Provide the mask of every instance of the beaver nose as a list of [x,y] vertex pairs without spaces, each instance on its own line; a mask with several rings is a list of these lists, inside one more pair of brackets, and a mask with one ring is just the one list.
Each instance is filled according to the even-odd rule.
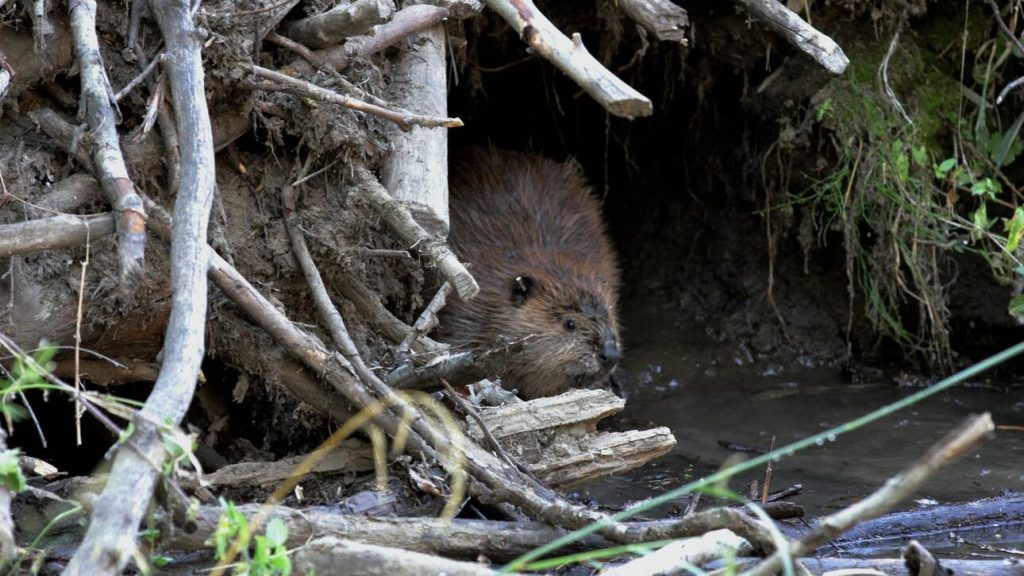
[[607,369],[615,366],[621,357],[621,354],[618,345],[614,339],[606,339],[599,354],[599,358],[603,367]]

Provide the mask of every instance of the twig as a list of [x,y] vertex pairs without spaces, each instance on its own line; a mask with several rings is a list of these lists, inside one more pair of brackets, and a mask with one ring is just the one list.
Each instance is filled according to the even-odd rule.
[[28,113],[29,117],[34,121],[41,131],[50,136],[53,141],[65,148],[78,164],[90,172],[95,173],[92,156],[77,145],[78,139],[75,128],[66,121],[56,112],[47,108],[41,108]]
[[479,415],[478,411],[467,402],[462,397],[447,381],[441,378],[441,384],[447,392],[448,397],[470,418],[474,420],[491,450],[498,454],[506,463],[518,469],[525,474],[527,473],[524,467],[511,457],[504,449],[493,435],[490,430]]
[[[404,130],[408,130],[414,125],[435,128],[451,128],[464,126],[459,118],[441,118],[424,116],[388,109],[331,91],[308,82],[291,77],[287,75],[254,65],[252,68],[255,75],[276,83],[278,89],[316,99],[325,102],[336,104],[358,111],[375,115],[389,120],[395,123]],[[264,85],[256,85],[257,89],[269,89]]]
[[112,213],[89,217],[70,215],[61,215],[0,226],[0,257],[80,246],[90,238],[94,239],[114,233],[115,227],[115,218]]
[[191,401],[204,352],[204,333],[207,304],[207,250],[205,241],[214,185],[214,156],[211,129],[204,88],[200,35],[193,25],[188,1],[151,1],[150,7],[161,30],[169,56],[165,65],[177,114],[178,132],[190,136],[182,142],[182,185],[176,200],[171,255],[172,307],[163,350],[164,356],[161,372],[145,405],[133,420],[134,430],[129,449],[118,449],[111,469],[109,481],[98,499],[83,541],[63,573],[68,576],[119,573],[135,548],[136,529],[146,510],[161,470],[152,468],[152,463],[162,463],[167,457],[160,431],[163,426],[179,423]]
[[150,61],[141,72],[120,90],[114,95],[114,101],[118,102],[122,99],[149,76],[155,69],[158,64],[164,59],[165,55],[162,53]]
[[509,23],[529,46],[551,62],[572,79],[585,91],[612,114],[630,119],[650,115],[654,112],[651,101],[610,72],[585,49],[579,34],[574,34],[571,40],[559,31],[537,8],[531,0],[486,0],[486,4]]
[[426,232],[415,220],[407,209],[392,197],[365,166],[357,164],[353,166],[354,185],[351,192],[367,201],[381,216],[407,246],[415,248],[435,262],[442,276],[453,285],[460,298],[468,300],[474,297],[479,291],[479,286],[467,269],[458,259],[443,240]]
[[408,354],[413,343],[420,337],[430,332],[438,323],[437,315],[447,302],[447,298],[452,290],[452,285],[446,281],[442,285],[426,308],[423,311],[414,324],[412,330],[398,347],[399,355],[403,356]]
[[356,247],[354,248],[347,248],[342,250],[342,254],[349,254],[361,257],[370,258],[384,258],[407,259],[413,258],[407,250],[381,249],[374,249],[362,247]]
[[[795,557],[805,555],[859,523],[880,516],[913,493],[940,469],[953,463],[991,436],[994,426],[990,414],[985,413],[979,416],[973,416],[935,445],[921,458],[909,468],[888,480],[884,486],[855,504],[823,519],[812,532],[795,542],[791,543],[789,552]],[[745,572],[743,576],[768,576],[780,570],[782,558],[779,553],[775,553],[752,570]]]
[[776,0],[736,0],[743,8],[799,49],[809,55],[833,74],[841,74],[849,64],[849,60],[841,48],[829,37],[820,32]]
[[93,135],[92,158],[96,175],[111,205],[117,213],[119,288],[122,294],[132,294],[144,273],[145,227],[145,214],[142,203],[128,174],[117,135],[115,114],[112,106],[113,96],[100,53],[96,25],[96,0],[72,0],[69,6],[75,50],[81,71],[81,112]]
[[81,417],[83,413],[83,408],[79,397],[82,390],[82,382],[80,376],[81,342],[81,328],[83,315],[86,274],[90,258],[90,252],[91,244],[88,227],[86,227],[85,257],[81,264],[81,271],[78,300],[76,312],[76,320],[74,340],[74,375],[75,397],[74,414],[76,438],[76,446],[82,446]]
[[684,46],[687,46],[686,29],[689,24],[687,12],[681,7],[669,0],[618,0],[618,6],[631,18],[636,21],[645,29],[654,34],[657,39],[664,41],[676,42]]
[[[412,328],[396,317],[381,304],[379,297],[362,283],[350,275],[334,278],[333,287],[337,289],[345,299],[352,303],[366,322],[394,344],[401,343],[410,332]],[[420,337],[413,346],[414,353],[439,354],[447,350],[448,346],[426,337]]]

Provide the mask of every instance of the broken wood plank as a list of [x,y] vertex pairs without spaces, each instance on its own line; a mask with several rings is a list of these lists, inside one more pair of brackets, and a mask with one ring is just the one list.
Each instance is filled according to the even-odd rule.
[[[494,437],[499,439],[527,432],[537,431],[557,427],[576,426],[588,430],[594,430],[598,421],[618,412],[624,408],[626,401],[605,390],[576,389],[557,396],[541,398],[517,404],[484,409],[479,412],[485,425]],[[470,422],[468,429],[471,437],[478,439],[483,436],[476,422]]]

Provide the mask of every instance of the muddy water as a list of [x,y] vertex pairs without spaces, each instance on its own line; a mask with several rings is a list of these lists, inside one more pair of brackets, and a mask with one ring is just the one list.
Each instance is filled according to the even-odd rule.
[[[627,351],[625,362],[627,403],[626,418],[629,425],[661,425],[671,427],[679,443],[671,454],[644,469],[591,486],[588,492],[600,502],[613,505],[662,493],[666,489],[714,471],[742,447],[765,451],[774,435],[778,447],[855,418],[916,391],[899,387],[888,381],[851,384],[837,370],[778,366],[754,360],[744,348],[715,342],[680,318],[674,308],[647,304],[624,311]],[[804,491],[793,500],[804,506],[809,519],[848,505],[873,490],[920,455],[968,415],[989,410],[997,425],[1024,425],[1024,396],[1019,388],[1008,392],[995,386],[956,389],[930,399],[910,409],[776,463],[772,484],[773,490],[800,483]],[[1024,431],[1000,430],[994,440],[930,481],[916,497],[951,503],[996,495],[1005,490],[1024,491]],[[740,493],[764,471],[751,471],[734,479],[729,486]]]

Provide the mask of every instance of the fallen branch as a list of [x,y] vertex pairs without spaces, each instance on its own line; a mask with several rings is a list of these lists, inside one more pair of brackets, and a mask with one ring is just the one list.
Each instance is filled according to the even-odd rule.
[[61,215],[0,226],[0,258],[18,254],[24,254],[46,250],[53,250],[79,246],[89,241],[94,241],[115,232],[115,218],[111,213],[95,216]]
[[284,35],[311,48],[321,48],[336,44],[349,37],[365,34],[373,27],[390,19],[394,13],[395,6],[392,0],[357,0],[347,3],[342,3],[324,12],[297,21],[288,26]]
[[93,134],[92,155],[94,172],[117,215],[119,290],[124,294],[132,294],[144,273],[145,229],[145,213],[142,203],[129,176],[121,150],[116,127],[116,118],[112,105],[114,99],[99,50],[99,44],[96,28],[96,0],[72,0],[69,6],[75,50],[80,68],[81,86],[81,113]]
[[278,72],[254,65],[252,69],[255,75],[274,82],[274,86],[256,85],[256,89],[279,89],[325,102],[339,105],[358,111],[375,115],[393,122],[404,130],[408,130],[414,125],[435,128],[449,128],[460,127],[464,124],[457,118],[430,117],[389,109],[340,94],[305,81]]
[[[169,57],[166,66],[175,108],[179,133],[190,135],[182,143],[182,183],[176,199],[171,254],[172,308],[166,334],[161,372],[144,406],[133,420],[134,430],[127,448],[118,449],[111,469],[109,481],[97,500],[86,536],[64,572],[67,576],[119,573],[134,551],[137,528],[147,508],[161,470],[159,466],[167,457],[161,432],[162,427],[179,424],[191,401],[204,352],[204,337],[207,302],[206,260],[206,236],[214,185],[214,157],[211,126],[206,103],[201,55],[201,38],[193,25],[189,1],[151,1],[150,7],[161,30]],[[108,128],[113,131],[112,116]],[[102,161],[97,152],[97,165]]]
[[[345,299],[352,303],[359,312],[362,319],[370,326],[377,330],[387,339],[394,344],[399,344],[412,332],[412,328],[403,322],[386,309],[380,301],[380,297],[352,276],[334,278],[333,287],[337,289]],[[446,352],[448,346],[425,336],[416,339],[412,345],[412,351],[416,354],[436,355]]]
[[[809,553],[861,522],[880,516],[911,495],[940,469],[954,462],[989,438],[995,429],[989,413],[971,418],[930,449],[928,453],[909,468],[888,480],[884,486],[855,504],[824,518],[811,533],[790,544],[789,554],[793,557],[799,557]],[[782,555],[777,552],[753,569],[743,574],[747,576],[768,576],[779,571],[782,566]]]
[[301,547],[295,554],[295,568],[297,573],[335,574],[338,567],[343,566],[346,573],[357,574],[376,574],[394,576],[419,576],[425,574],[443,574],[449,576],[496,576],[498,572],[479,563],[451,560],[435,556],[388,547],[358,543],[328,536],[314,540]]
[[689,25],[687,11],[670,0],[618,0],[618,5],[627,15],[638,23],[645,29],[654,34],[659,40],[679,43],[683,46],[687,46],[686,29]]
[[531,0],[486,0],[486,4],[508,22],[531,48],[550,61],[573,80],[585,91],[612,114],[629,119],[652,115],[653,109],[651,101],[610,72],[586,50],[578,33],[574,34],[571,40],[559,31],[537,8]]
[[429,233],[418,224],[407,209],[394,199],[366,167],[361,165],[353,165],[353,186],[349,193],[368,202],[406,245],[423,253],[435,263],[442,276],[453,285],[459,297],[465,300],[473,298],[480,290],[476,281],[443,240]]
[[[296,548],[313,538],[328,536],[462,559],[474,559],[482,555],[497,561],[507,561],[565,534],[565,530],[539,522],[527,521],[500,521],[465,519],[442,519],[430,517],[369,517],[353,515],[335,506],[312,507],[297,509],[281,506],[272,506],[264,510],[267,519],[276,518],[284,522],[288,529],[287,547]],[[622,524],[632,533],[673,533],[681,537],[692,537],[720,529],[727,529],[746,539],[754,540],[770,547],[758,525],[738,511],[722,516],[717,509],[699,513],[684,521],[642,521]],[[196,513],[195,531],[173,530],[165,544],[170,548],[185,551],[206,550],[223,510],[220,506],[200,506]],[[606,548],[613,544],[599,535],[591,535],[565,547],[567,553]],[[260,505],[238,505],[239,512],[251,518],[261,511]]]
[[833,74],[841,74],[849,64],[849,60],[841,48],[829,37],[821,33],[777,0],[735,0],[747,11],[799,49],[809,55]]

